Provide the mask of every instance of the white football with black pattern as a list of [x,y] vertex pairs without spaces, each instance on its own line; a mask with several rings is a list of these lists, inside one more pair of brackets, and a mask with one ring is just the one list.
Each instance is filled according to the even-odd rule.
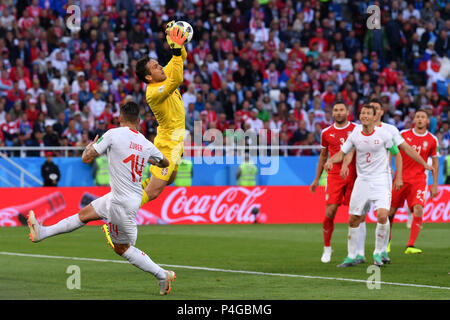
[[193,28],[188,22],[184,21],[178,21],[177,20],[176,25],[183,28],[184,32],[186,32],[188,36],[187,37],[185,44],[189,43],[192,39],[194,32]]

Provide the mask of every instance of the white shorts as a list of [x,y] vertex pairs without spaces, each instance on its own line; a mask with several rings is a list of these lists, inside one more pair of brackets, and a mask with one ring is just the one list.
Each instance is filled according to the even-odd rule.
[[349,214],[360,216],[366,214],[372,202],[374,205],[374,210],[383,209],[389,210],[391,202],[391,183],[389,177],[384,178],[368,180],[357,178],[354,185],[349,206]]
[[91,202],[91,204],[98,215],[108,223],[110,236],[113,243],[135,245],[137,237],[137,228],[135,219],[139,206],[134,206],[130,208],[127,207],[113,198],[111,192]]

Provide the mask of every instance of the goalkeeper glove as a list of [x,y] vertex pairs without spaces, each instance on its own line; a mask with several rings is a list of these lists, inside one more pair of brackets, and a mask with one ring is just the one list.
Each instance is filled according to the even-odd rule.
[[184,32],[183,28],[176,25],[174,26],[168,30],[168,42],[171,49],[181,49],[185,42],[187,38],[187,34],[185,33]]
[[174,26],[175,22],[175,20],[171,20],[173,21],[168,22],[166,26],[165,32],[167,41],[169,41],[170,37],[169,39],[169,33],[170,29]]
[[166,41],[168,42],[169,46],[170,47],[171,47],[171,43],[172,43],[169,36],[170,30],[175,24],[175,20],[171,20],[173,21],[168,22],[166,26],[165,32],[166,36]]

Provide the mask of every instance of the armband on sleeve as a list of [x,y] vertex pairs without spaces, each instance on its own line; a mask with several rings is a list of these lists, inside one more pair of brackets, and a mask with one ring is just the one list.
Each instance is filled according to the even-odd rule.
[[388,149],[393,156],[395,156],[398,152],[399,154],[399,151],[398,146],[394,143],[392,147]]

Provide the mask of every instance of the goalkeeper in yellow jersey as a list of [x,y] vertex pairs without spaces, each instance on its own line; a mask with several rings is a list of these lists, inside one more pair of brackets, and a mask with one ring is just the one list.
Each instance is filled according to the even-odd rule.
[[158,197],[163,190],[165,186],[171,184],[175,179],[180,159],[183,152],[183,145],[185,130],[185,110],[181,95],[177,88],[183,83],[183,63],[187,56],[184,46],[187,36],[181,27],[174,25],[174,21],[167,23],[166,32],[166,38],[172,51],[172,57],[168,64],[163,68],[156,59],[151,59],[147,56],[142,58],[137,62],[136,69],[136,74],[139,80],[147,84],[145,95],[148,104],[155,116],[158,122],[157,133],[154,144],[171,163],[167,168],[159,168],[156,166],[151,166],[150,171],[151,177],[142,182],[143,194],[141,205]]

